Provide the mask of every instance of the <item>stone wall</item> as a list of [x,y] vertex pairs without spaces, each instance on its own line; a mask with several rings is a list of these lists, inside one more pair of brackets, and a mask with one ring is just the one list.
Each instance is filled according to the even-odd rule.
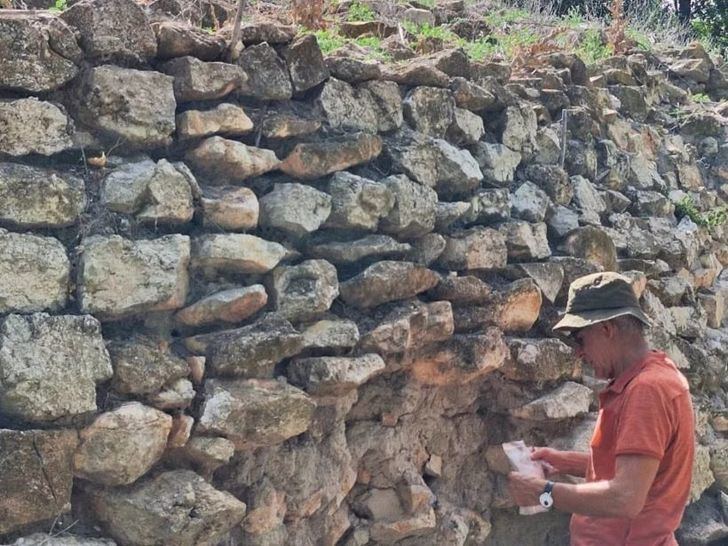
[[563,545],[569,519],[561,513],[519,517],[506,492],[501,442],[521,438],[530,444],[584,449],[595,421],[595,392],[601,386],[551,331],[573,278],[603,269],[628,274],[654,322],[650,341],[669,352],[690,379],[698,415],[698,452],[692,500],[680,533],[682,544],[707,544],[728,534],[727,363],[728,225],[700,225],[675,215],[675,203],[689,195],[699,210],[714,210],[728,199],[728,145],[725,104],[693,102],[689,93],[704,93],[717,100],[728,96],[727,71],[697,46],[654,54],[638,51],[588,67],[573,54],[552,53],[533,60],[533,69],[516,73],[506,63],[474,63],[456,49],[386,67],[350,51],[324,58],[314,37],[279,24],[245,24],[236,61],[223,63],[225,41],[127,0],[84,0],[59,13],[0,11],[0,539],[19,544],[59,544],[441,545]]

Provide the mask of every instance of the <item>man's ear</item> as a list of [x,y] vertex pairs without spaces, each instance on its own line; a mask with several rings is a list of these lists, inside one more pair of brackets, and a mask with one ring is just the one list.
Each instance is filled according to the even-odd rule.
[[599,323],[600,328],[602,329],[602,333],[608,338],[615,338],[618,327],[612,320],[608,320],[603,322]]

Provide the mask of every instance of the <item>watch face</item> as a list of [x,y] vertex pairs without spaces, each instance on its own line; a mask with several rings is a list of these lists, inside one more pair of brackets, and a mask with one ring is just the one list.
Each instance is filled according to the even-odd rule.
[[553,499],[551,494],[545,492],[540,495],[539,500],[540,504],[544,507],[546,508],[550,508],[553,504]]

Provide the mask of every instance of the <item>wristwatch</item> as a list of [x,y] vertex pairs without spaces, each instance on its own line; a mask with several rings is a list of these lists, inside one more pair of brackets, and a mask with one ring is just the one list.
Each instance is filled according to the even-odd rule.
[[539,503],[545,508],[550,509],[554,503],[552,495],[552,491],[554,484],[552,481],[547,481],[545,486],[544,491],[539,497]]

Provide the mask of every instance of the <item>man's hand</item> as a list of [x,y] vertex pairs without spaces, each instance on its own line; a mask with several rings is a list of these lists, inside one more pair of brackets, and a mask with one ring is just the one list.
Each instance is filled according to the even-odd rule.
[[539,478],[529,476],[516,472],[510,472],[508,477],[509,479],[509,490],[514,501],[520,506],[532,506],[539,505],[539,497],[543,492],[546,485],[546,480]]
[[531,459],[540,461],[544,468],[545,473],[548,477],[553,474],[568,474],[581,477],[585,477],[588,461],[588,454],[583,452],[561,451],[551,448],[543,447],[532,448]]

